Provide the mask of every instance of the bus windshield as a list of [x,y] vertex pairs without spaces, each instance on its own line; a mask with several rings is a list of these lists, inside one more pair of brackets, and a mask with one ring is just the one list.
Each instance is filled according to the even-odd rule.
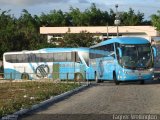
[[144,44],[142,45],[121,45],[122,53],[122,57],[123,58],[119,59],[119,62],[123,67],[131,69],[145,69],[153,67],[153,62],[152,53],[151,49],[150,44]]

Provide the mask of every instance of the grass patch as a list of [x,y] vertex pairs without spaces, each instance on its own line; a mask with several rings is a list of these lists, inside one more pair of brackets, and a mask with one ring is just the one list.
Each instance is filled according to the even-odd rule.
[[33,81],[29,82],[14,82],[0,83],[0,117],[13,113],[21,109],[28,108],[32,106],[33,105],[50,98],[51,96],[55,96],[65,92],[73,89],[80,86],[79,84],[75,83],[61,83],[43,82],[38,82]]

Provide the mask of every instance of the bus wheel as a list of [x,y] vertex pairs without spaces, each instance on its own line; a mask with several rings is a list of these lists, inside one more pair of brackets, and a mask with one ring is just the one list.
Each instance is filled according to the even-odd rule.
[[103,80],[99,81],[102,83],[105,81]]
[[144,80],[142,80],[141,79],[140,84],[144,84]]
[[29,80],[29,75],[27,73],[23,73],[21,76],[21,79],[28,80]]
[[96,83],[99,83],[100,82],[98,78],[97,73],[95,73],[95,79]]
[[113,76],[113,80],[115,84],[115,85],[119,85],[120,82],[118,81],[116,75],[114,71]]
[[74,77],[75,81],[79,82],[83,81],[83,77],[81,73],[75,73],[75,79]]

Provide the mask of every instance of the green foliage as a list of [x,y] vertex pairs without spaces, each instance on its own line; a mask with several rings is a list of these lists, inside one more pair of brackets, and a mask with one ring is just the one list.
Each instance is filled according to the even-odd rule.
[[70,8],[70,12],[68,14],[69,17],[67,18],[70,18],[71,24],[71,26],[103,26],[108,24],[109,23],[111,25],[113,25],[114,21],[115,13],[114,13],[112,9],[111,11],[113,12],[109,14],[107,11],[102,11],[96,7],[94,3],[93,3],[89,9],[87,9],[83,12],[82,12],[77,8],[70,7],[72,8]]
[[100,42],[100,41],[99,39],[95,39],[94,40],[93,35],[86,31],[81,31],[80,33],[76,34],[70,34],[69,32],[64,35],[63,38],[62,40],[62,38],[60,39],[53,38],[52,37],[51,42],[54,47],[88,47],[95,44],[96,42]]
[[63,41],[60,43],[63,43],[59,46],[70,47],[88,47],[93,45],[98,42],[100,42],[100,40],[98,39],[94,39],[92,34],[86,31],[82,31],[78,34],[72,34],[68,33],[64,35]]
[[121,21],[121,25],[132,26],[139,25],[143,24],[144,14],[139,12],[136,14],[135,13],[133,9],[131,7],[128,12],[125,12],[120,15]]
[[65,26],[66,22],[65,19],[65,15],[61,10],[55,11],[57,10],[54,10],[52,11],[48,14],[41,13],[43,14],[40,16],[40,19],[42,26],[45,26],[54,27],[52,26],[56,27]]
[[8,114],[11,114],[21,109],[28,108],[30,108],[32,105],[40,103],[40,102],[50,98],[56,95],[58,95],[67,91],[69,91],[76,88],[77,87],[81,86],[80,85],[76,83],[54,83],[50,81],[42,82],[37,82],[31,81],[29,82],[24,82],[4,83],[0,83],[0,95],[1,93],[0,100],[0,117],[4,116]]
[[160,9],[158,12],[157,10],[157,14],[153,14],[151,17],[151,21],[153,25],[153,27],[154,25],[159,32],[160,30]]
[[[0,55],[2,55],[5,51],[9,51],[11,50],[13,45],[12,46],[11,41],[14,37],[15,33],[14,34],[15,28],[15,18],[11,17],[11,15],[7,14],[10,12],[8,11],[2,11],[0,15],[0,27],[1,25],[0,30]],[[1,57],[2,59],[2,56]]]

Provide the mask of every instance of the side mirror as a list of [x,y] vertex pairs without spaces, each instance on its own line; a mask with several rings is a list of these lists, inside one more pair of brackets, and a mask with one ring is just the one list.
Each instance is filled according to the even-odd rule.
[[122,55],[122,51],[121,48],[118,47],[117,49],[118,49],[119,56],[121,59]]
[[152,47],[154,57],[158,56],[157,55],[157,51],[155,47]]

